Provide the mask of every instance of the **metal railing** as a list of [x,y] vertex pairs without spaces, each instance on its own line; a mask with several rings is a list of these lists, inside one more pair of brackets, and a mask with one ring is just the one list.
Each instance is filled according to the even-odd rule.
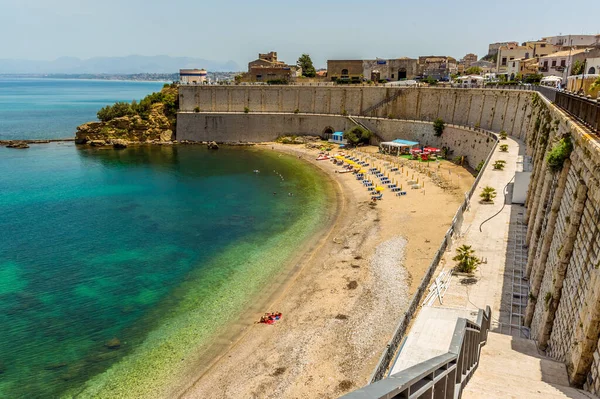
[[536,85],[532,87],[533,90],[538,92],[545,96],[549,101],[554,102],[555,102],[557,90],[554,88],[546,86]]
[[554,101],[557,106],[567,112],[571,116],[591,130],[597,133],[600,133],[600,102],[585,97],[558,91]]
[[345,395],[341,398],[350,399],[388,399],[392,398],[413,399],[419,398],[454,399],[460,398],[463,390],[477,368],[479,364],[481,349],[486,343],[491,320],[491,310],[488,305],[485,310],[479,310],[476,323],[460,317],[457,321],[452,339],[447,353],[425,361],[377,382]]

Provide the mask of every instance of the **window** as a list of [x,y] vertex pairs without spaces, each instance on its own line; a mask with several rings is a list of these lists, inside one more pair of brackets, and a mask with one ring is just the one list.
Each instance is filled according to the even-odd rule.
[[512,64],[513,69],[515,67],[516,65],[516,64],[514,61]]
[[391,77],[393,79],[394,79],[394,75],[392,72]]
[[557,63],[556,59],[555,61],[554,59],[552,62],[552,67],[556,67]]
[[545,48],[546,46],[546,44],[541,44],[541,48]]
[[523,58],[528,59],[529,57],[529,53],[527,53],[529,52],[525,53],[525,57]]
[[345,76],[343,75],[348,75],[348,69],[342,69],[341,74],[341,75]]
[[595,74],[596,72],[595,68],[594,67],[590,67],[589,71],[588,69],[588,74]]
[[501,64],[502,66],[506,66],[507,64],[507,59],[506,57],[502,57],[502,61]]
[[562,67],[566,67],[566,60],[562,59],[560,64]]
[[543,66],[546,70],[548,67],[548,61],[547,60],[545,61],[544,62]]

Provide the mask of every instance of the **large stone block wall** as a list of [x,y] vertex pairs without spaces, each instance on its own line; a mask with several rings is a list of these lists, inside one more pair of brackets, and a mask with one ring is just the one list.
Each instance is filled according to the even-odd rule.
[[[179,140],[231,142],[261,142],[272,141],[283,135],[321,135],[328,127],[334,131],[344,131],[356,125],[347,117],[336,115],[269,114],[265,113],[187,113],[179,112],[177,124],[177,135]],[[383,140],[403,139],[417,141],[424,145],[430,145],[438,147],[447,147],[453,152],[453,156],[465,156],[470,166],[474,168],[485,159],[493,147],[494,141],[482,132],[456,126],[447,126],[441,137],[435,137],[432,122],[423,122],[361,117],[356,119],[368,127],[376,130]]]
[[[293,113],[296,109],[300,113],[364,115],[364,116],[431,121],[439,117],[449,124],[477,127],[498,132],[504,130],[517,137],[525,137],[530,118],[526,118],[530,111],[532,92],[477,89],[425,88],[395,88],[362,86],[358,87],[318,86],[181,86],[179,90],[180,111],[191,112],[197,109],[203,112],[243,112],[246,107],[251,112],[272,112]],[[365,114],[367,110],[387,99],[393,99],[374,110]]]
[[[600,190],[597,177],[600,170],[600,140],[579,127],[566,115],[541,97],[529,104],[526,118],[531,115],[524,137],[527,144],[526,152],[534,159],[534,167],[527,200],[527,210],[529,263],[527,269],[531,292],[527,312],[526,323],[531,329],[531,336],[550,357],[565,362],[571,383],[595,393],[600,393],[600,352],[598,339],[600,335]],[[551,171],[547,165],[547,156],[561,137],[570,137],[574,145],[572,153],[560,171]]]

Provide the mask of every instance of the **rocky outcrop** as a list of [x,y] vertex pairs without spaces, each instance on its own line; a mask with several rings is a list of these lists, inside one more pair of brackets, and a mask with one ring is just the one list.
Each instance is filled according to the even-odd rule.
[[210,149],[219,149],[219,148],[218,144],[214,141],[207,143],[207,148]]
[[[175,140],[175,122],[172,107],[167,112],[167,107],[160,101],[146,106],[145,111],[141,112],[130,110],[127,116],[115,117],[106,121],[89,122],[78,126],[75,135],[75,144],[85,144],[93,146],[100,146],[111,145],[115,148],[124,148],[131,143],[169,143]],[[155,93],[149,97],[159,94],[177,97],[177,87],[169,86],[162,89],[160,93]],[[101,140],[105,144],[100,144]]]
[[108,349],[116,349],[120,348],[121,344],[120,340],[116,337],[106,342],[105,345]]
[[6,146],[7,148],[24,149],[29,148],[29,145],[25,142],[11,142]]

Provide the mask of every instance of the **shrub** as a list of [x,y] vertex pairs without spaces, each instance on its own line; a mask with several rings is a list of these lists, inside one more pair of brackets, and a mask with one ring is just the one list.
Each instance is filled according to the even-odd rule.
[[550,152],[547,157],[547,164],[551,171],[556,172],[561,170],[566,159],[568,159],[573,149],[573,145],[570,137],[564,137],[555,144]]
[[345,116],[349,115],[348,114],[346,110],[344,108],[342,111],[342,115]]
[[507,144],[503,144],[501,145],[500,146],[500,151],[503,152],[508,152],[508,146]]
[[456,156],[453,160],[453,162],[459,165],[462,165],[463,159],[463,157],[461,156]]
[[493,187],[487,186],[483,188],[481,194],[480,192],[480,196],[484,202],[493,202],[493,199],[497,196],[496,191]]
[[507,139],[507,135],[506,131],[502,130],[499,134],[500,139],[505,140]]
[[458,272],[467,273],[471,273],[475,271],[478,265],[481,264],[481,259],[475,256],[475,252],[470,245],[462,245],[456,249],[456,255],[452,259],[458,262],[454,269]]
[[200,113],[200,109],[199,106],[197,106],[194,108],[194,112],[198,113],[199,111]]
[[439,137],[442,135],[445,128],[445,124],[443,120],[441,118],[437,118],[433,123],[434,135],[438,137]]
[[392,114],[388,114],[387,118],[390,119],[394,119],[394,116]]
[[483,162],[482,160],[477,166],[475,169],[476,174],[478,175],[481,171],[483,168],[485,164],[484,160]]
[[299,113],[299,109],[295,109],[294,112],[294,114],[298,114]]
[[244,113],[246,113],[246,114],[250,112],[250,109],[248,107],[244,107]]
[[506,162],[507,161],[502,160],[498,160],[494,162],[493,167],[494,169],[499,170],[503,170],[505,166]]
[[343,137],[348,141],[348,143],[354,146],[358,145],[360,143],[368,144],[373,133],[359,126],[356,126],[344,133]]

